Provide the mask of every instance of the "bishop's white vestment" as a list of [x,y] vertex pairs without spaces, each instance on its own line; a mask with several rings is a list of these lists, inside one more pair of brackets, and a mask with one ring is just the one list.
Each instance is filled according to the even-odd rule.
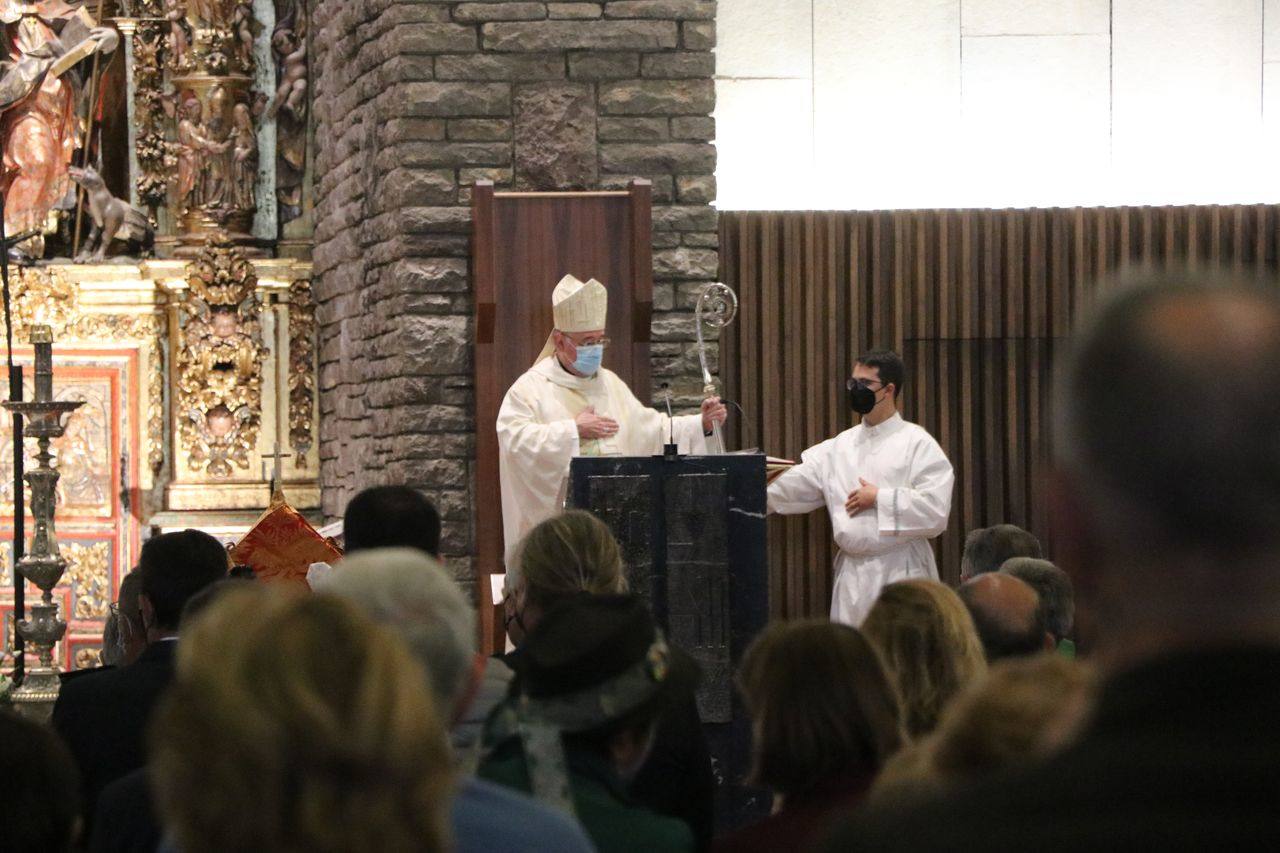
[[[897,413],[876,426],[858,425],[803,452],[801,462],[776,479],[768,488],[768,510],[782,514],[805,513],[826,505],[839,551],[835,561],[831,620],[857,626],[863,621],[885,584],[913,578],[938,579],[935,557],[928,540],[942,533],[947,526],[954,480],[953,468],[936,441],[922,427],[905,421]],[[851,517],[844,506],[851,492],[860,487],[860,478],[879,487],[877,504]]]
[[[673,430],[681,453],[706,453],[701,414],[670,417],[642,404],[616,374],[602,367],[594,376],[580,377],[566,371],[553,354],[539,361],[510,387],[500,408],[496,426],[499,440],[499,468],[504,529],[504,558],[509,566],[516,545],[532,527],[559,511],[565,503],[570,460],[576,456],[640,456],[660,453]],[[618,421],[618,432],[606,439],[580,440],[574,418],[591,405],[597,414]]]

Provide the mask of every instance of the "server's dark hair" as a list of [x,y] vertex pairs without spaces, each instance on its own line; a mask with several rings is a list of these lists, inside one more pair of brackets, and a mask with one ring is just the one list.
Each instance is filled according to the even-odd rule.
[[877,370],[879,378],[883,385],[893,384],[895,389],[895,399],[900,399],[905,381],[905,367],[902,357],[892,350],[872,350],[864,353],[857,358],[856,363]]

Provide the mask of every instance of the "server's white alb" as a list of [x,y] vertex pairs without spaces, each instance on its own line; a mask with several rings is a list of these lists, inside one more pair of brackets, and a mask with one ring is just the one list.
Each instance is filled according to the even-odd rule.
[[[641,403],[617,375],[603,367],[590,376],[576,376],[561,365],[549,340],[538,361],[511,386],[503,400],[497,421],[505,558],[509,566],[515,544],[534,526],[564,506],[570,461],[574,456],[648,455],[659,453],[673,427],[681,453],[706,453],[701,414],[680,416],[673,419]],[[607,291],[594,279],[585,283],[566,275],[552,294],[556,329],[571,333],[600,331],[606,327]],[[617,421],[618,431],[606,439],[580,440],[575,418],[587,408]]]
[[[947,526],[954,480],[953,468],[936,441],[923,428],[895,414],[876,426],[858,425],[803,452],[800,463],[779,477],[768,489],[769,510],[784,514],[805,513],[826,505],[831,516],[834,538],[840,550],[836,558],[831,620],[856,626],[862,622],[884,585],[903,579],[939,577],[929,540],[943,532]],[[850,493],[859,487],[860,478],[879,486],[876,506],[851,517],[844,507]]]

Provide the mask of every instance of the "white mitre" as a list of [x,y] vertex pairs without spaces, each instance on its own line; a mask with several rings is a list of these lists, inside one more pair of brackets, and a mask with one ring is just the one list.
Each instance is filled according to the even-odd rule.
[[[576,333],[602,330],[606,327],[608,295],[605,286],[593,278],[583,282],[571,275],[565,275],[554,288],[552,296],[554,328],[562,332]],[[544,348],[534,363],[540,362],[554,352],[554,340],[549,336]]]

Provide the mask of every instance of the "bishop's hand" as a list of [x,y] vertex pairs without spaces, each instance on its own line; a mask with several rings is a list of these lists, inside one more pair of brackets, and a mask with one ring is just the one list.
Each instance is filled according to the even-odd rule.
[[605,416],[597,415],[594,406],[590,406],[583,411],[574,419],[580,439],[589,440],[611,437],[618,432],[618,423],[614,420]]
[[861,478],[859,478],[860,487],[850,492],[845,505],[848,515],[853,516],[876,505],[878,494],[878,487]]
[[703,400],[701,407],[703,432],[708,435],[715,425],[724,423],[727,417],[727,408],[719,397],[713,396]]

